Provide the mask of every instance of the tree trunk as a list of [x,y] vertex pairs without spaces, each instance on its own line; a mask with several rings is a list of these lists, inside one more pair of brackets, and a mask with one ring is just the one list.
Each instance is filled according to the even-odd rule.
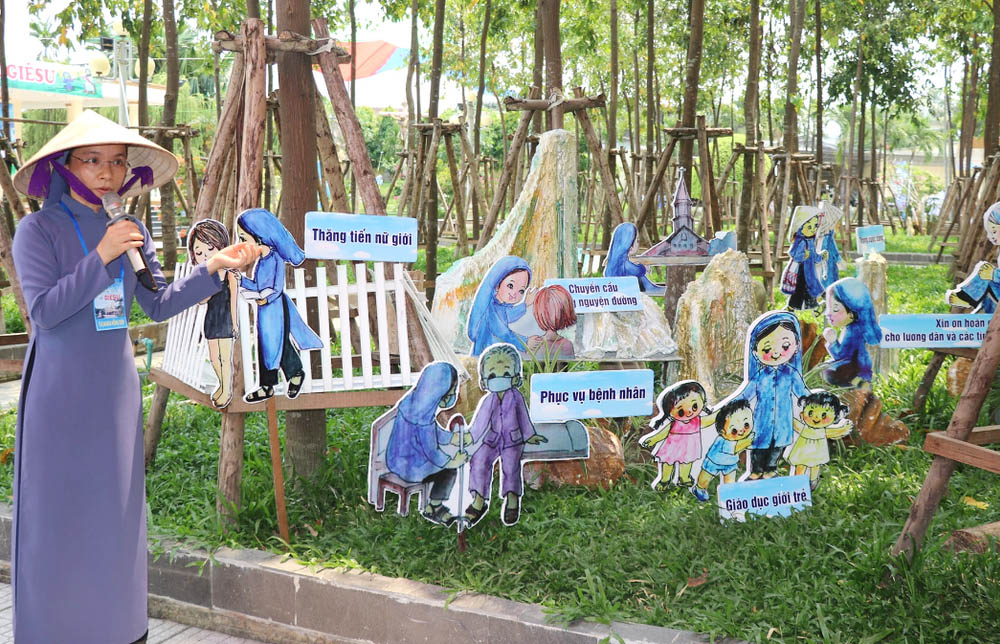
[[[617,156],[614,151],[617,147],[617,115],[619,84],[618,82],[619,66],[618,11],[617,0],[610,0],[610,91],[607,122],[608,160],[610,170],[613,178],[617,176]],[[612,231],[611,208],[607,199],[603,214],[601,249],[606,251],[609,247]],[[634,217],[636,213],[630,213],[630,217]]]
[[[560,0],[539,0],[539,4],[542,18],[543,38],[545,61],[546,98],[552,99],[562,95],[562,76],[561,43],[559,30]],[[551,110],[552,122],[552,129],[564,129],[563,109],[560,105]]]
[[[437,277],[438,219],[438,187],[436,171],[436,149],[429,150],[433,155],[425,159],[425,163],[431,164],[431,183],[427,200],[425,245],[426,251],[426,295],[428,303],[434,300],[434,283]],[[435,0],[435,12],[433,32],[431,82],[428,113],[429,120],[433,122],[439,117],[440,87],[443,51],[443,35],[445,16],[445,0]]]
[[[853,162],[854,138],[855,134],[859,91],[861,84],[863,45],[863,40],[858,38],[858,42],[855,79],[853,85],[852,96],[853,94],[849,130],[849,139],[847,147],[844,151],[843,156],[846,161],[847,167],[843,201],[845,216],[850,219],[850,200],[852,192],[852,179],[855,175],[855,166]],[[850,246],[850,239],[847,244]]]
[[[759,0],[750,0],[750,32],[749,55],[746,90],[744,97],[744,119],[746,127],[746,147],[763,146],[763,141],[759,140],[759,82],[761,55],[761,31],[759,5]],[[737,228],[737,246],[740,251],[746,253],[749,249],[752,226],[752,217],[754,190],[754,165],[756,154],[747,151],[744,155],[744,168],[742,182],[740,212]],[[764,167],[757,167],[755,172],[764,173]],[[770,242],[762,240],[765,247]],[[765,213],[761,212],[760,217],[766,217]]]
[[946,151],[947,155],[945,185],[950,186],[956,176],[955,159],[953,128],[953,118],[951,108],[950,92],[951,80],[951,61],[944,66],[945,89],[944,94],[945,101],[947,129],[946,133],[948,144]]
[[[823,106],[822,83],[822,29],[821,0],[815,0],[814,6],[815,20],[815,46],[816,80],[816,160],[817,166],[823,165]],[[821,184],[822,169],[817,167],[817,186]]]
[[[357,33],[356,8],[355,0],[349,0],[350,46],[349,52],[351,57],[350,64],[351,77],[349,86],[351,106],[353,110],[356,106],[356,91]],[[351,191],[350,195],[351,199],[351,212],[357,212],[357,180],[354,170],[354,165],[353,160],[350,166],[351,172]]]
[[[532,86],[540,88],[544,88],[544,51],[542,7],[542,3],[538,2],[535,12],[535,25],[533,37],[533,51]],[[549,129],[551,119],[548,112],[535,111],[532,121],[532,132],[538,136],[543,130],[543,117],[545,121],[545,128]]]
[[798,152],[798,133],[797,112],[793,100],[798,94],[797,80],[798,72],[798,64],[801,46],[801,37],[803,24],[804,0],[789,0],[789,14],[790,18],[788,31],[789,47],[786,82],[786,95],[784,117],[783,140],[783,146],[787,154]]
[[991,53],[989,72],[987,109],[984,133],[984,160],[988,158],[998,150],[1000,134],[1000,5],[994,1],[992,7],[993,26],[992,30]]
[[[857,152],[857,165],[858,169],[857,176],[860,179],[864,178],[866,170],[864,156],[865,130],[865,122],[867,103],[867,94],[863,90],[860,102],[861,107],[860,118],[858,119]],[[864,199],[861,193],[861,187],[859,182],[858,187],[858,193],[857,215],[858,226],[864,226]]]
[[766,99],[768,118],[768,140],[769,144],[773,145],[774,139],[773,109],[772,94],[772,79],[774,76],[775,57],[773,28],[770,14],[768,17],[768,49],[766,81]]
[[[179,61],[176,18],[174,11],[174,0],[163,0],[163,21],[166,55],[167,77],[161,126],[175,126],[179,86]],[[175,209],[175,199],[173,190],[169,188],[160,191],[163,252],[163,265],[173,273],[177,259],[177,247]],[[157,137],[157,142],[169,151],[173,151],[173,138],[162,136]]]
[[[150,46],[152,15],[152,0],[143,0],[143,14],[139,49],[138,56],[141,62],[139,67],[138,110],[139,126],[149,125],[148,102],[148,86],[149,72],[148,65]],[[6,98],[3,102],[6,106]]]
[[[702,55],[702,46],[704,22],[704,0],[690,0],[689,29],[689,40],[686,57],[683,106],[682,110],[681,127],[694,127],[697,107],[698,88]],[[679,163],[684,169],[690,187],[693,150],[693,139],[682,139],[679,143]],[[708,195],[708,186],[703,186],[703,198]]]
[[[644,172],[645,176],[644,189],[648,190],[653,178],[654,160],[655,121],[657,112],[656,97],[653,86],[655,53],[654,40],[654,0],[647,0],[646,5],[646,136]],[[648,218],[648,233],[651,239],[656,239],[656,216]]]
[[[484,17],[480,41],[476,110],[473,130],[474,134],[473,152],[476,158],[480,156],[481,144],[481,134],[480,130],[483,98],[485,90],[486,47],[491,17],[492,0],[486,0]],[[471,208],[473,224],[473,236],[477,238],[479,230],[478,218],[486,213],[480,213],[478,199],[472,198]]]
[[[315,119],[303,115],[314,115],[314,86],[311,57],[300,53],[285,52],[278,55],[278,83],[281,89],[281,99],[279,103],[279,123],[294,124],[294,127],[284,127],[281,132],[282,173],[281,220],[300,246],[304,243],[304,213],[316,209],[317,179],[317,156]],[[286,411],[286,452],[294,472],[301,477],[309,478],[321,471],[324,464],[326,445],[326,423],[324,410]],[[310,0],[278,0],[276,7],[276,27],[279,32],[286,30],[305,35],[310,34]],[[315,286],[315,262],[304,262],[306,288]],[[315,328],[316,321],[311,319],[309,324]],[[316,314],[310,308],[310,319]]]

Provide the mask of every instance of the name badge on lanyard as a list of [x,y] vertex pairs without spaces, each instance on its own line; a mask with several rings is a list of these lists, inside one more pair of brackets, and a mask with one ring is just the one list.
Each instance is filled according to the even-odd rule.
[[[124,262],[120,260],[120,275],[92,301],[92,306],[96,331],[105,331],[128,328],[128,321],[125,309],[124,276]],[[60,203],[73,222],[77,234],[85,255],[89,252],[76,218],[64,204]]]

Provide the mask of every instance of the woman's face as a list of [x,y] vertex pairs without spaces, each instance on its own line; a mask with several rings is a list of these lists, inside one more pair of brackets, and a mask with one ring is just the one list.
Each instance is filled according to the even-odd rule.
[[251,234],[246,231],[242,226],[237,226],[237,234],[240,242],[247,242],[256,243],[256,241]]
[[81,147],[71,150],[66,166],[80,181],[98,197],[102,197],[106,193],[118,190],[124,181],[127,170],[127,146],[119,144],[110,144]]
[[987,236],[990,242],[995,245],[1000,245],[1000,224],[994,222],[987,217],[984,224]]
[[838,300],[832,296],[827,298],[825,315],[827,322],[831,327],[838,328],[843,328],[854,321],[854,315]]
[[500,302],[506,304],[514,304],[519,302],[524,299],[525,292],[530,279],[529,273],[523,270],[519,270],[509,274],[502,279],[496,291],[496,299]]
[[808,237],[814,237],[818,229],[820,218],[818,217],[813,217],[803,224],[801,228],[801,232],[803,236]]
[[777,327],[774,331],[759,339],[754,349],[754,354],[759,361],[765,365],[773,367],[786,363],[794,356],[798,348],[798,343],[794,332],[783,327]]
[[221,249],[207,243],[203,242],[199,239],[194,239],[192,245],[192,256],[191,260],[192,264],[196,265],[204,263],[210,257],[216,253]]

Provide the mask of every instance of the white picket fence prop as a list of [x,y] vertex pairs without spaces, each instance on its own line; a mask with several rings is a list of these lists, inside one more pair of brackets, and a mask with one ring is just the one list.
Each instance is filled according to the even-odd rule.
[[[319,311],[319,329],[314,329],[322,340],[320,373],[313,373],[309,351],[300,351],[305,377],[301,393],[310,393],[408,387],[416,383],[420,369],[412,366],[409,342],[409,324],[422,326],[434,359],[460,364],[449,343],[441,337],[403,264],[392,264],[392,279],[387,279],[385,263],[375,262],[370,280],[365,262],[329,262],[315,269],[316,286],[305,287],[305,269],[294,269],[292,283],[284,288],[304,320],[310,299],[317,300]],[[207,343],[203,335],[204,305],[188,309],[169,321],[162,370],[206,394],[214,391],[218,383],[208,361]],[[259,389],[257,375],[257,335],[254,327],[256,304],[239,297],[237,311],[245,392]],[[374,296],[376,331],[373,338],[369,321],[369,296]],[[360,368],[355,368],[352,340],[356,340],[360,349]],[[414,304],[418,319],[409,321],[406,304],[407,299]],[[192,269],[185,263],[177,266],[175,274],[179,280]],[[336,282],[328,282],[328,267],[335,270]],[[284,393],[283,383],[276,388],[276,393]],[[390,328],[390,316],[394,317],[394,328]],[[354,283],[349,283],[349,274],[353,274]],[[334,346],[339,343],[339,349],[334,356]],[[468,377],[461,367],[461,376]]]

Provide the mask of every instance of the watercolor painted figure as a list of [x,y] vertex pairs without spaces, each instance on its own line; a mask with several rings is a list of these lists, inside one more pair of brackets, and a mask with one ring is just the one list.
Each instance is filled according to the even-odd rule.
[[637,251],[638,246],[636,225],[630,221],[618,225],[613,232],[608,252],[606,265],[603,273],[605,277],[635,277],[639,280],[640,291],[647,292],[662,293],[664,286],[653,282],[646,276],[647,270],[645,266],[631,261],[628,257]]
[[[1000,271],[993,264],[983,261],[977,263],[969,276],[954,289],[947,291],[946,300],[950,305],[972,308],[973,313],[993,314],[997,308],[997,303],[1000,298]],[[995,245],[1000,245],[1000,203],[995,203],[983,214],[984,226],[988,240]]]
[[546,438],[534,430],[524,398],[518,388],[522,381],[521,359],[518,350],[510,344],[496,344],[489,347],[480,355],[479,364],[480,387],[488,392],[479,402],[470,427],[471,436],[478,446],[470,459],[470,477],[469,486],[473,500],[466,509],[464,518],[470,526],[478,522],[487,511],[492,488],[494,465],[500,459],[500,491],[503,496],[502,522],[508,526],[516,523],[520,515],[520,498],[523,493],[522,470],[522,456],[525,444],[537,444],[547,442]]
[[[390,471],[406,481],[430,483],[429,498],[423,499],[422,515],[432,522],[448,526],[453,525],[457,518],[444,504],[451,494],[460,467],[467,461],[467,453],[457,449],[461,433],[448,431],[437,422],[438,412],[452,408],[457,401],[458,373],[453,365],[441,361],[428,364],[422,371],[416,384],[396,405],[395,416],[386,449],[386,464]],[[459,414],[448,423],[465,422]],[[466,434],[466,443],[471,442],[471,437]]]
[[280,369],[287,383],[287,398],[296,398],[306,378],[298,352],[322,348],[322,341],[301,318],[291,299],[284,291],[286,263],[298,266],[305,260],[305,254],[275,215],[264,209],[249,209],[237,217],[237,230],[241,240],[253,242],[261,246],[261,255],[252,272],[252,277],[245,276],[240,279],[241,296],[257,303],[258,373],[260,388],[245,395],[246,402],[254,403],[263,401],[273,396]]
[[527,347],[533,356],[543,359],[566,358],[574,357],[574,347],[572,341],[557,332],[573,327],[577,321],[572,296],[563,286],[553,285],[539,289],[534,300],[533,312],[536,323],[544,331],[544,335],[535,335],[528,338]]
[[818,275],[818,267],[826,262],[829,255],[828,251],[817,251],[816,236],[820,220],[819,209],[799,206],[794,212],[790,228],[793,238],[789,253],[792,260],[787,267],[782,287],[783,292],[789,295],[788,308],[794,310],[811,309],[817,307],[817,299],[824,291]]
[[[225,272],[219,276],[222,282],[222,289],[207,299],[203,327],[203,334],[207,342],[210,362],[220,384],[211,395],[212,404],[219,408],[227,407],[232,398],[232,380],[233,376],[232,355],[235,333],[233,300],[232,296],[238,288],[237,273]],[[224,225],[216,220],[206,219],[195,224],[188,235],[187,244],[189,261],[193,267],[203,263],[230,243],[229,235]]]
[[677,485],[689,487],[694,483],[691,473],[693,464],[702,457],[701,432],[702,424],[709,425],[715,421],[715,415],[707,405],[705,390],[701,384],[692,380],[685,380],[666,389],[658,396],[658,404],[661,411],[651,422],[652,431],[641,437],[639,442],[640,446],[649,448],[658,467],[658,474],[651,484],[653,489],[664,488],[672,484],[675,465],[678,471]]
[[829,451],[827,440],[843,438],[853,429],[853,424],[846,416],[850,409],[833,394],[822,390],[816,390],[799,400],[798,404],[801,411],[798,417],[792,420],[796,433],[796,438],[787,458],[796,475],[809,473],[811,489],[815,490],[818,485],[821,467],[829,462]]
[[878,345],[882,338],[882,333],[868,288],[861,280],[854,278],[843,278],[827,288],[825,319],[829,325],[823,334],[832,361],[824,363],[823,377],[830,385],[861,388],[867,387],[873,378],[872,361],[866,345]]
[[500,342],[510,343],[522,351],[527,345],[527,338],[511,330],[509,325],[523,317],[534,301],[535,291],[529,288],[532,271],[525,260],[515,256],[506,256],[496,261],[479,286],[468,318],[467,333],[473,344],[471,355],[478,356],[490,345]]
[[842,258],[836,243],[835,232],[835,226],[843,217],[844,213],[827,201],[823,201],[819,208],[821,215],[816,237],[818,251],[827,251],[826,260],[819,266],[820,280],[824,289],[831,284],[839,279],[839,265]]
[[692,494],[700,501],[705,502],[709,500],[708,488],[713,478],[719,477],[720,483],[735,483],[739,462],[739,455],[750,447],[753,437],[753,412],[748,400],[730,400],[717,410],[714,422],[718,435],[708,449],[703,460],[696,484],[691,489]]
[[770,311],[757,318],[749,331],[745,352],[743,384],[728,400],[747,400],[753,404],[754,434],[750,457],[750,480],[776,476],[778,460],[785,448],[792,443],[794,433],[792,424],[794,405],[797,399],[809,393],[802,376],[801,357],[801,332],[798,320],[792,313],[784,311]]

